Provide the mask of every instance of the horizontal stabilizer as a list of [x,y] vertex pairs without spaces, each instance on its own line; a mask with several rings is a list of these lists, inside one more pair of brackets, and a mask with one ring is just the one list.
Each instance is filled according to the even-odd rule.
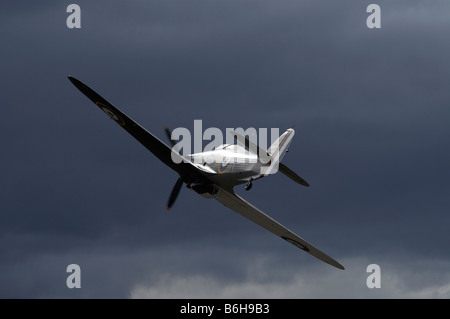
[[309,183],[299,176],[285,165],[281,163],[279,163],[279,165],[278,170],[291,179],[296,182],[302,185],[307,187],[310,186]]

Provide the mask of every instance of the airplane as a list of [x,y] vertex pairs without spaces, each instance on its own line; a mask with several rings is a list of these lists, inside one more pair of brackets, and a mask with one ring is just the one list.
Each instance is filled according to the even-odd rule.
[[135,138],[161,161],[176,172],[179,176],[169,197],[167,209],[171,208],[175,201],[183,184],[206,198],[214,198],[222,204],[304,251],[336,268],[344,270],[344,266],[309,243],[236,194],[233,188],[238,185],[246,184],[245,189],[249,190],[252,186],[252,182],[277,171],[279,171],[294,181],[304,186],[310,186],[306,181],[280,162],[286,153],[295,133],[293,128],[287,129],[266,151],[246,138],[232,130],[233,137],[247,148],[234,144],[223,144],[210,151],[200,153],[183,155],[179,153],[174,142],[171,137],[171,132],[168,128],[164,127],[165,132],[170,141],[172,148],[168,146],[98,94],[86,85],[72,76],[68,76],[70,82],[120,126]]

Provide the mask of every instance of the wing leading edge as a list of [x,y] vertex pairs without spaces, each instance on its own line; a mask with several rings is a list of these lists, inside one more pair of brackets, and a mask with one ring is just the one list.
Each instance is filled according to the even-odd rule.
[[235,194],[233,190],[228,190],[221,188],[219,192],[215,195],[215,199],[227,207],[233,210],[271,232],[299,248],[307,252],[317,258],[337,268],[344,270],[345,268],[335,260],[324,253],[285,227],[252,205],[236,194]]

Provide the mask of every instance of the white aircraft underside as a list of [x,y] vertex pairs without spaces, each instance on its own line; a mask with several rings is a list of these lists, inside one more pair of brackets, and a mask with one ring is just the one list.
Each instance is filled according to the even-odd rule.
[[245,190],[250,190],[253,181],[278,171],[305,187],[310,185],[286,166],[280,162],[286,153],[295,133],[292,128],[285,131],[268,150],[263,150],[243,136],[233,132],[234,138],[249,149],[247,149],[239,145],[225,144],[215,148],[214,150],[201,153],[182,155],[177,152],[169,130],[165,129],[173,148],[171,148],[143,128],[136,122],[80,81],[70,76],[69,80],[112,119],[140,142],[145,147],[164,163],[178,173],[179,177],[170,195],[168,209],[172,206],[183,184],[206,198],[213,198],[226,206],[292,244],[319,259],[339,269],[345,269],[342,265],[246,201],[235,193],[233,189],[236,185],[246,184]]

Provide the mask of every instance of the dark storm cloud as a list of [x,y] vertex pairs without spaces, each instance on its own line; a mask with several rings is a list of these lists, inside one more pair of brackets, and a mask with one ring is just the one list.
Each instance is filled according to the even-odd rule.
[[[65,25],[67,3],[42,2],[38,5],[3,4],[1,26],[3,42],[9,44],[0,51],[2,78],[1,91],[4,121],[0,127],[2,181],[0,185],[1,297],[191,297],[189,286],[198,287],[198,296],[264,296],[267,291],[274,297],[448,297],[448,190],[449,85],[450,81],[448,2],[438,1],[427,7],[421,1],[378,1],[382,9],[382,30],[369,30],[365,25],[367,2],[255,1],[174,1],[96,2],[78,1],[82,11],[82,30],[69,30]],[[203,119],[203,127],[278,127],[282,130],[295,123],[296,137],[284,162],[311,183],[310,189],[302,189],[283,176],[275,175],[257,182],[250,193],[237,189],[246,199],[347,266],[342,276],[214,201],[205,200],[184,188],[170,213],[163,209],[177,176],[108,118],[66,80],[68,73],[79,78],[163,140],[162,126],[193,128],[193,119]],[[365,285],[367,264],[378,263],[391,284],[372,294]],[[81,264],[83,289],[74,292],[65,287],[65,269],[69,263]],[[308,270],[310,281],[298,267]]]

